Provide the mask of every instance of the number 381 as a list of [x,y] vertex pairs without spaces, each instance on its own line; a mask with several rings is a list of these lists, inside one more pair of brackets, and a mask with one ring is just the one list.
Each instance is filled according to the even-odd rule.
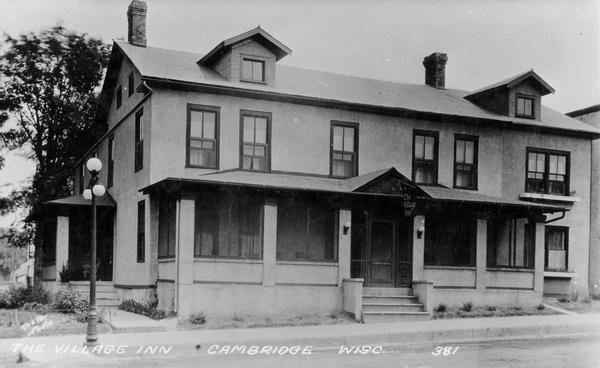
[[450,346],[438,346],[430,353],[434,356],[448,356],[455,355],[458,350],[459,350],[459,346],[454,347]]

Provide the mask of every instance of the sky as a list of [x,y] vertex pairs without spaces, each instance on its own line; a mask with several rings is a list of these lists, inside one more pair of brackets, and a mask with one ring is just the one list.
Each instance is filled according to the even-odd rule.
[[[475,90],[532,68],[557,91],[553,94],[545,96],[541,103],[563,113],[600,103],[600,0],[519,0],[451,0],[407,1],[369,0],[148,0],[147,41],[150,46],[202,53],[206,53],[221,41],[260,25],[264,29],[294,51],[282,60],[281,64],[371,78],[417,84],[424,83],[423,57],[437,51],[446,53],[449,59],[446,68],[446,88]],[[35,32],[57,24],[107,41],[128,36],[126,11],[130,0],[0,0],[0,31],[14,36],[26,32]],[[18,154],[8,154],[6,167],[0,170],[0,194],[22,184],[35,171],[35,165]],[[16,216],[0,218],[0,226],[9,226]]]

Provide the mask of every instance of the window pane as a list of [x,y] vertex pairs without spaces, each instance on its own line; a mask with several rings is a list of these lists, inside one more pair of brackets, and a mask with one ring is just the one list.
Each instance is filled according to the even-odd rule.
[[252,169],[255,170],[266,171],[267,167],[266,166],[266,159],[263,157],[254,157],[252,161]]
[[416,137],[415,135],[415,141],[414,154],[415,158],[419,159],[423,159],[424,157],[424,143],[425,137],[417,135]]
[[193,111],[193,109],[190,113],[190,136],[193,137],[197,137],[201,138],[202,136],[202,114],[204,114],[200,111]]
[[256,131],[255,136],[255,142],[258,143],[266,143],[267,141],[267,119],[263,118],[255,118]]
[[564,156],[558,156],[558,162],[557,173],[564,175],[566,174],[566,157]]
[[434,137],[425,137],[425,159],[428,160],[433,160],[434,158]]
[[521,98],[517,98],[517,114],[522,115],[525,113],[524,102],[525,101]]
[[264,81],[263,74],[263,63],[261,62],[253,62],[253,80],[260,81]]
[[254,149],[254,154],[255,156],[264,157],[265,155],[265,147],[263,146],[255,146]]
[[461,163],[465,162],[465,141],[463,140],[457,140],[456,143],[456,162]]
[[473,164],[474,162],[474,153],[475,155],[474,148],[474,142],[472,141],[466,141],[465,152],[465,162],[469,164]]
[[333,146],[334,150],[342,151],[343,149],[343,127],[339,126],[334,126],[333,131]]
[[244,145],[243,148],[243,155],[249,156],[253,156],[254,154],[254,146],[252,145]]
[[251,61],[247,60],[243,60],[242,65],[242,79],[249,80],[253,79],[252,78],[252,65]]
[[532,107],[532,101],[530,99],[526,99],[525,102],[525,108],[524,113],[527,115],[531,115],[533,114]]
[[254,142],[254,124],[255,118],[246,116],[244,116],[243,119],[243,138],[244,142]]
[[557,173],[558,159],[559,158],[555,155],[550,155],[549,158],[549,173]]
[[344,130],[344,137],[343,150],[349,152],[354,152],[354,128],[348,127],[344,127],[343,132]]
[[533,153],[529,153],[528,156],[528,171],[537,171],[535,170],[536,166],[536,155]]
[[537,154],[537,162],[536,171],[539,172],[545,172],[545,154]]
[[205,112],[203,113],[204,117],[203,119],[204,125],[203,134],[203,138],[215,139],[216,113],[212,112]]

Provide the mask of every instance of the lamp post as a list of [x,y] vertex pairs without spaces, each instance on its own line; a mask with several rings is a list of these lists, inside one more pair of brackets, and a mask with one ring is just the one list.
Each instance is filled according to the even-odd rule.
[[105,195],[105,187],[99,181],[98,175],[102,167],[101,161],[96,158],[91,158],[86,162],[86,167],[91,175],[88,188],[84,190],[83,195],[86,200],[91,200],[91,252],[89,300],[88,318],[88,322],[86,340],[86,346],[94,346],[98,344],[97,327],[97,322],[98,318],[96,308],[96,247],[96,198]]

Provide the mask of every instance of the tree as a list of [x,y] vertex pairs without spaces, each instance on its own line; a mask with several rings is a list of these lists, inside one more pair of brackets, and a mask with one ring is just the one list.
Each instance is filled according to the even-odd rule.
[[[28,221],[34,221],[44,212],[41,204],[49,200],[70,195],[72,187],[69,178],[74,163],[101,135],[107,127],[95,123],[94,117],[98,101],[98,88],[109,59],[109,46],[94,38],[56,26],[38,33],[27,33],[14,38],[5,34],[3,53],[0,57],[0,149],[22,150],[35,162],[37,167],[30,186],[17,191],[0,201],[0,209],[5,212],[20,207],[28,209]],[[41,257],[42,223],[38,222],[33,226],[23,228],[31,234],[13,234],[16,239],[33,239],[35,245],[36,273],[41,272]]]

